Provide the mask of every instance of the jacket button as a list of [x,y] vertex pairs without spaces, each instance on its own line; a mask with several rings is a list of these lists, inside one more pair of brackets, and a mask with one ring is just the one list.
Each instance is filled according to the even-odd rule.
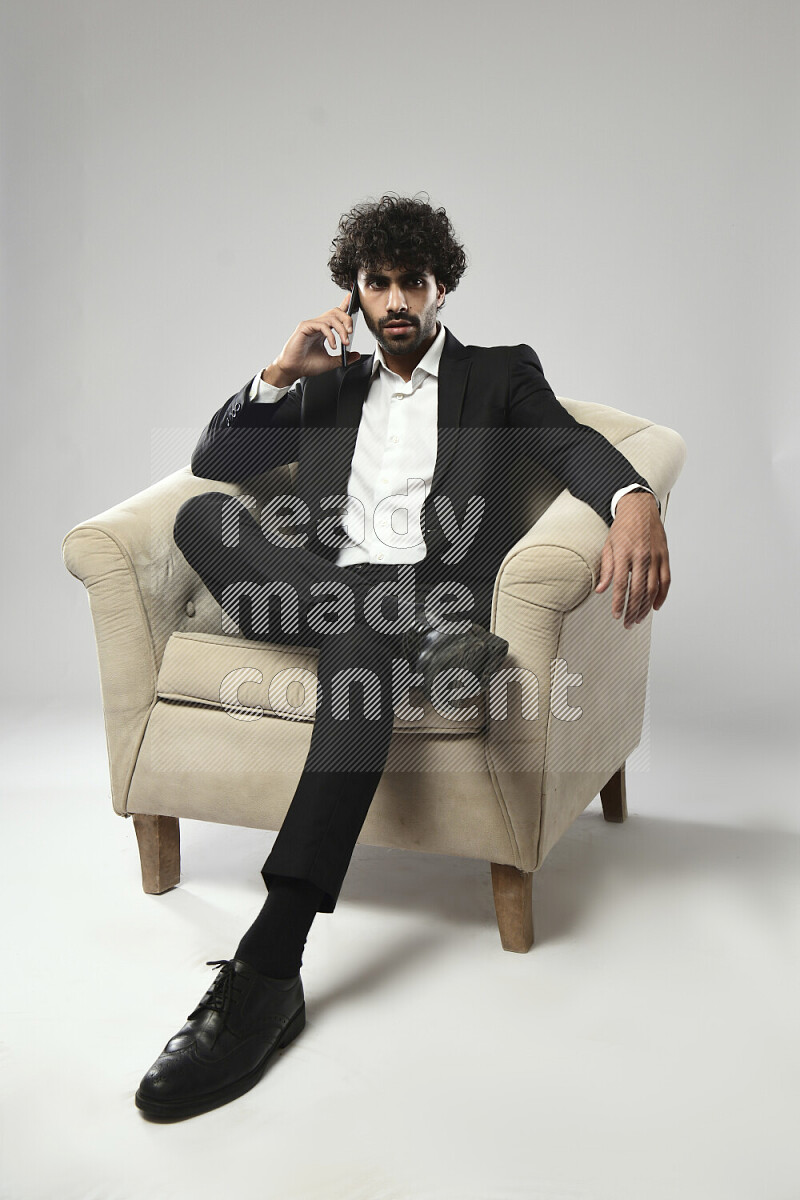
[[189,617],[193,617],[195,614],[195,607],[194,603],[191,599],[186,602],[185,609],[186,613]]

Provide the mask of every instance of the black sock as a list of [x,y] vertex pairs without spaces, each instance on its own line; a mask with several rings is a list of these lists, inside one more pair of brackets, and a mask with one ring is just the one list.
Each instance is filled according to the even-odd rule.
[[234,957],[247,963],[261,973],[274,978],[288,978],[297,974],[301,968],[303,950],[311,925],[325,893],[315,885],[305,880],[276,876],[270,885],[268,897],[256,919],[240,941]]

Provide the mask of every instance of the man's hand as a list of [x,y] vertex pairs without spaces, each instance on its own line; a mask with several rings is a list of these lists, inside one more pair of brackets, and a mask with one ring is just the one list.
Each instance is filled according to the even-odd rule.
[[[280,354],[261,374],[265,381],[280,386],[289,385],[302,376],[317,375],[333,369],[340,365],[340,357],[328,354],[325,348],[326,341],[336,350],[335,329],[347,347],[353,332],[353,319],[347,312],[351,292],[347,293],[340,305],[313,319],[301,322],[285,344]],[[348,364],[361,358],[360,353],[348,350],[347,357]]]
[[626,493],[618,502],[615,517],[602,551],[600,579],[594,591],[603,592],[614,579],[612,614],[616,619],[622,615],[630,573],[631,584],[624,626],[629,628],[645,619],[651,608],[658,610],[665,601],[671,580],[667,542],[657,503],[651,493]]

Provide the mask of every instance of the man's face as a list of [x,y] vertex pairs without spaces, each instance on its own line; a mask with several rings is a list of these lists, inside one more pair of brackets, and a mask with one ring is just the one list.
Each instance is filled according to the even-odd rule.
[[366,325],[385,353],[397,356],[416,351],[426,340],[432,340],[436,332],[437,313],[445,294],[445,285],[437,282],[431,271],[414,271],[383,266],[379,271],[359,269],[358,276],[361,308]]

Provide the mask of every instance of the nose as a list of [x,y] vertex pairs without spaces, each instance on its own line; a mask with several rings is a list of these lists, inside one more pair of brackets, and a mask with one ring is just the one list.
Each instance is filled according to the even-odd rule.
[[407,310],[407,304],[402,290],[397,283],[392,283],[389,289],[386,303],[387,311],[393,314]]

